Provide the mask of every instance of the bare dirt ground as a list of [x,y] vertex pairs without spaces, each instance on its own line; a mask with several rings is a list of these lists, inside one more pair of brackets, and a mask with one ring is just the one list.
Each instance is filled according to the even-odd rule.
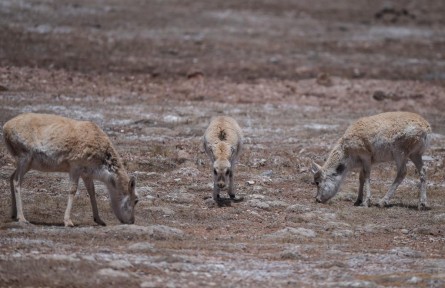
[[[2,144],[0,152],[0,287],[195,287],[199,286],[234,287],[445,287],[445,189],[444,185],[445,125],[445,3],[440,0],[432,1],[115,1],[26,1],[0,0],[0,124],[21,113],[30,111],[50,113],[97,122],[110,137],[123,158],[129,171],[137,176],[137,187],[141,200],[137,207],[135,225],[120,225],[109,207],[109,197],[102,183],[96,183],[100,214],[109,226],[99,227],[93,221],[89,199],[83,185],[76,196],[72,216],[75,228],[63,228],[63,213],[67,203],[68,175],[30,171],[25,177],[23,199],[26,217],[32,224],[24,226],[10,220],[10,178],[14,166]],[[322,163],[333,145],[350,123],[359,117],[394,110],[413,111],[421,114],[432,123],[434,135],[431,147],[426,154],[430,211],[417,211],[418,178],[414,167],[410,162],[407,177],[398,190],[389,209],[353,207],[358,187],[358,174],[351,172],[338,195],[327,204],[315,204],[310,162]],[[210,200],[212,185],[210,164],[201,147],[201,137],[212,116],[229,114],[238,120],[245,133],[245,146],[235,175],[237,192],[245,201],[220,208]],[[383,196],[395,176],[395,165],[391,163],[375,165],[372,175],[373,204]]]

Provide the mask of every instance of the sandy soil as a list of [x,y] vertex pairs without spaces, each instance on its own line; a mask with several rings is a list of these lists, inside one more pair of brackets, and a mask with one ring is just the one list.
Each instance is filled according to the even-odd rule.
[[[57,114],[97,122],[111,138],[130,172],[137,177],[137,189],[141,197],[137,207],[135,225],[120,225],[110,209],[108,193],[102,183],[96,182],[100,214],[108,226],[100,227],[93,222],[89,199],[83,185],[76,196],[72,216],[75,228],[63,228],[63,215],[67,201],[68,175],[31,171],[25,177],[23,197],[26,218],[33,224],[21,225],[11,220],[9,178],[15,166],[2,143],[0,147],[0,239],[0,287],[210,287],[445,287],[445,198],[444,194],[445,116],[445,4],[441,1],[259,1],[18,1],[6,0],[0,2],[0,125],[19,113],[32,111]],[[417,211],[418,175],[410,162],[407,175],[388,208],[353,206],[358,188],[358,173],[351,173],[336,197],[326,204],[315,203],[310,164],[312,160],[322,163],[335,142],[355,119],[366,115],[395,110],[418,112],[431,122],[434,132],[432,144],[424,158],[427,167],[430,210]],[[229,114],[238,120],[245,133],[245,146],[235,175],[237,194],[246,198],[243,202],[220,207],[210,199],[212,187],[210,163],[201,147],[201,137],[212,116]],[[385,194],[395,175],[395,164],[376,164],[372,173],[373,204]]]

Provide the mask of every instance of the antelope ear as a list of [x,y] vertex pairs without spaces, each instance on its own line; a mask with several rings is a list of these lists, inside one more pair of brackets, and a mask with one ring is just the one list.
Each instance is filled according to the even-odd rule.
[[128,186],[129,190],[130,191],[134,191],[136,182],[136,180],[134,176],[131,176],[129,182]]
[[317,164],[313,161],[312,162],[311,172],[314,174],[318,173],[321,169],[321,166]]

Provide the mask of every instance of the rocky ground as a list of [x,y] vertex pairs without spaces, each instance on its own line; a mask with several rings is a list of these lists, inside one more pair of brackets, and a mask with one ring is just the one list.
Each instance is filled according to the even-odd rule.
[[[23,196],[25,215],[32,224],[21,225],[11,220],[9,177],[15,167],[4,146],[0,146],[0,235],[0,287],[195,287],[199,286],[234,287],[443,287],[445,283],[445,198],[444,194],[445,100],[445,5],[440,1],[277,1],[6,1],[0,3],[0,124],[23,112],[53,113],[77,119],[87,119],[98,123],[110,137],[121,155],[129,172],[137,177],[137,189],[141,199],[137,206],[135,225],[120,225],[111,210],[107,191],[102,183],[96,182],[100,215],[109,226],[100,227],[93,222],[91,208],[85,188],[81,186],[75,198],[72,218],[76,228],[63,228],[63,214],[67,203],[68,175],[30,171],[25,178]],[[358,173],[351,173],[336,196],[327,204],[315,203],[310,162],[323,163],[334,143],[356,118],[393,110],[418,112],[431,122],[434,132],[431,146],[424,157],[428,175],[429,210],[417,211],[418,175],[410,162],[407,175],[388,208],[353,206],[358,188]],[[232,115],[238,120],[245,134],[244,148],[235,174],[237,194],[246,200],[220,207],[210,199],[212,187],[211,166],[201,146],[201,136],[213,115]],[[372,172],[373,203],[383,196],[395,177],[395,164],[388,163],[375,166]]]

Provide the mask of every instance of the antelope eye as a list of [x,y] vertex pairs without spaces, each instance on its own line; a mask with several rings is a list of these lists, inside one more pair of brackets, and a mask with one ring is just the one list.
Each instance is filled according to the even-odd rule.
[[230,171],[228,169],[225,174],[228,176],[230,173]]
[[215,168],[213,171],[214,175],[217,175],[217,172]]

